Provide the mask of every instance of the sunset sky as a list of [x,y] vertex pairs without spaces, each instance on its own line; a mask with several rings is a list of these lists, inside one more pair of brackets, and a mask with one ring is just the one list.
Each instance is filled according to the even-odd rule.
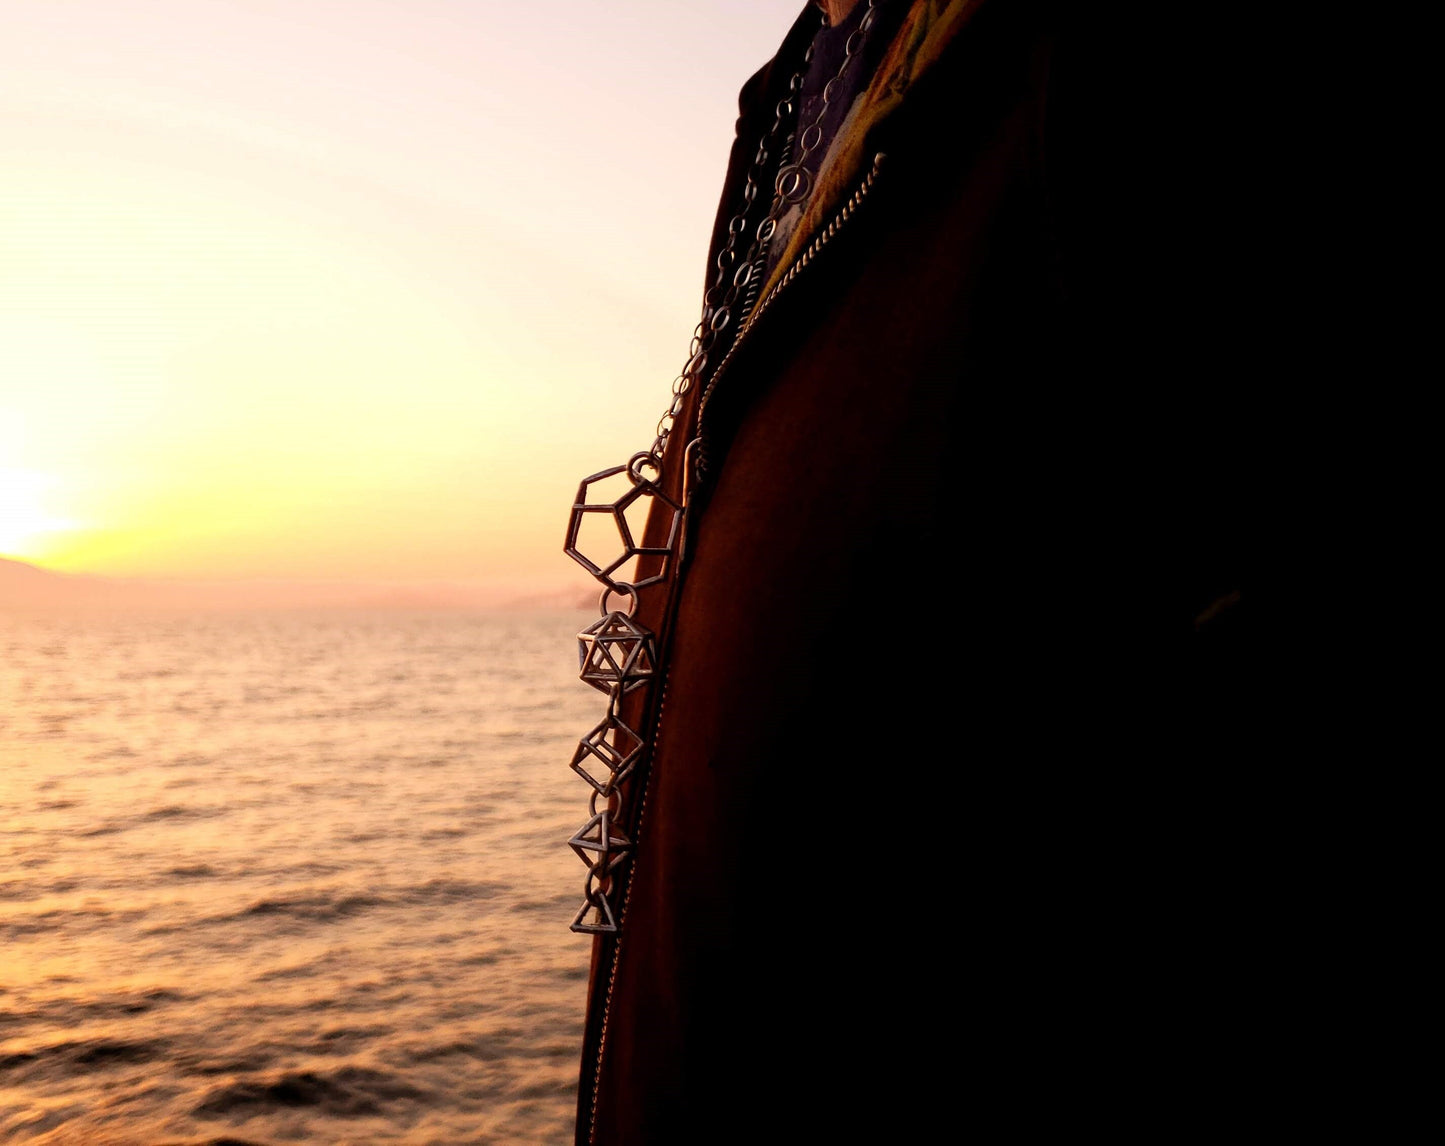
[[579,478],[647,447],[698,314],[706,242],[735,122],[737,88],[776,48],[802,0],[555,0],[543,5],[467,0],[0,0],[0,554],[63,571],[126,577],[445,581],[541,589],[579,583],[580,573],[559,553],[567,509]]

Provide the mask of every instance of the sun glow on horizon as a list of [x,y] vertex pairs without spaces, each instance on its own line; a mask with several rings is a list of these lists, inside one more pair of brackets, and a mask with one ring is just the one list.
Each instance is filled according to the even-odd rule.
[[51,514],[46,507],[46,493],[58,483],[54,476],[32,471],[0,466],[0,554],[41,561],[47,552],[49,539],[55,534],[76,529],[76,522]]
[[0,551],[59,570],[110,576],[503,580],[541,586],[570,584],[579,574],[560,552],[565,514],[579,478],[646,446],[697,317],[705,248],[742,82],[775,48],[801,0],[671,6],[635,0],[604,8],[566,1],[540,29],[535,11],[451,0],[306,6],[268,0],[237,6],[158,0],[140,9],[82,0],[0,8],[0,400]]

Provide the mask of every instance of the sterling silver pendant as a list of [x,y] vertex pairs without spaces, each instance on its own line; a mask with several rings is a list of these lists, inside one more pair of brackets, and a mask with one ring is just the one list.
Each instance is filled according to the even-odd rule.
[[[642,737],[622,720],[620,709],[623,696],[650,687],[656,677],[658,662],[655,634],[633,616],[640,589],[664,580],[674,557],[684,509],[655,484],[661,466],[655,453],[638,453],[626,464],[592,474],[580,483],[569,520],[564,551],[601,583],[600,618],[578,634],[579,679],[608,696],[607,715],[580,740],[569,767],[590,786],[589,819],[567,842],[588,869],[583,904],[571,924],[571,930],[584,933],[616,933],[619,918],[611,898],[615,873],[631,857],[632,843],[617,825],[623,808],[622,787],[639,763],[644,747]],[[671,513],[664,545],[641,545],[646,518],[660,504]],[[660,558],[657,571],[647,577],[627,581],[616,574],[647,557]],[[615,525],[616,539],[604,528],[602,540],[581,536],[590,519]],[[623,475],[623,491],[609,500],[596,488]],[[614,594],[629,601],[626,611],[608,607]]]

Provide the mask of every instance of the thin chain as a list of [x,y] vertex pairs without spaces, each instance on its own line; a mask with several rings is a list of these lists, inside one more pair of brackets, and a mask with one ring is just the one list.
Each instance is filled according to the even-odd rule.
[[859,50],[875,19],[875,0],[870,0],[860,25],[846,40],[843,60],[834,76],[823,86],[821,106],[813,122],[797,134],[785,138],[783,159],[774,181],[774,193],[769,212],[754,231],[745,255],[738,258],[739,237],[747,229],[747,217],[757,198],[760,179],[771,155],[769,150],[785,120],[792,117],[813,52],[811,43],[803,59],[803,69],[790,76],[786,95],[776,105],[774,122],[758,147],[743,190],[741,210],[729,221],[726,244],[715,259],[716,276],[704,295],[702,318],[694,331],[687,363],[672,384],[672,401],[658,423],[651,457],[660,463],[685,396],[703,374],[720,335],[734,324],[740,325],[761,284],[768,244],[783,213],[810,193],[813,179],[806,162],[821,143],[823,118],[849,64]]
[[[744,188],[742,210],[729,222],[727,243],[716,259],[717,275],[704,296],[703,318],[695,333],[689,361],[673,385],[674,400],[661,421],[652,450],[582,480],[573,505],[563,550],[605,586],[598,606],[602,617],[578,634],[581,679],[609,696],[606,716],[579,741],[569,766],[591,787],[588,820],[567,843],[588,868],[582,907],[570,925],[575,932],[616,933],[621,923],[612,903],[616,870],[631,858],[633,844],[620,828],[624,786],[641,759],[645,740],[623,720],[623,696],[652,687],[659,665],[656,635],[632,615],[641,588],[663,580],[674,560],[684,506],[660,489],[661,458],[684,396],[701,375],[721,333],[739,327],[758,298],[769,244],[781,215],[810,192],[813,177],[805,164],[822,139],[821,121],[846,68],[874,20],[874,0],[870,1],[858,29],[847,38],[843,62],[824,88],[817,118],[800,132],[788,134],[780,149],[771,205],[740,259],[738,254],[771,147],[794,110],[813,51],[809,46],[800,71],[791,75],[786,96],[776,104],[774,124],[759,145]],[[589,514],[605,517],[617,525],[622,556],[598,562],[580,548],[582,525]],[[665,542],[649,546],[631,532],[626,510],[646,498],[651,522],[662,508],[672,513]],[[661,558],[657,572],[633,583],[615,577],[632,559]],[[593,488],[625,473],[632,487],[613,500],[599,500]],[[608,606],[612,593],[626,596],[631,603],[626,612]]]

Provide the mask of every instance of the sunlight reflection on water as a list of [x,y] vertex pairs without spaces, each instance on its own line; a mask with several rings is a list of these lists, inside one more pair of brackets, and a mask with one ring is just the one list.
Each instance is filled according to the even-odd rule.
[[0,614],[0,1139],[129,1142],[237,1138],[252,1141],[560,1142],[570,1137],[589,944],[568,932],[582,869],[565,846],[585,802],[566,762],[577,736],[595,719],[596,697],[576,682],[572,637],[584,614],[306,613],[88,616]]

